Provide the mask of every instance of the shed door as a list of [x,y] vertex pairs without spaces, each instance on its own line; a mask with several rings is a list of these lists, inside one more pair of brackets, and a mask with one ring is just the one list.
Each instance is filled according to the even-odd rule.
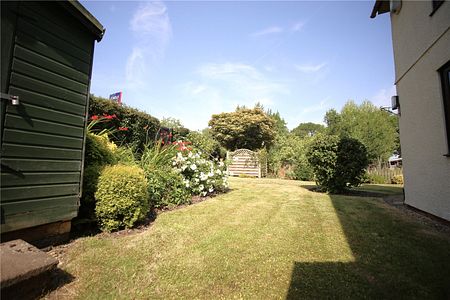
[[55,2],[29,2],[23,1],[17,7],[17,19],[12,46],[12,56],[8,78],[8,93],[20,97],[20,106],[6,105],[2,130],[1,193],[1,206],[4,216],[2,220],[2,232],[10,231],[63,220],[69,220],[77,215],[79,198],[88,91],[91,61],[94,40],[92,36],[69,14]]

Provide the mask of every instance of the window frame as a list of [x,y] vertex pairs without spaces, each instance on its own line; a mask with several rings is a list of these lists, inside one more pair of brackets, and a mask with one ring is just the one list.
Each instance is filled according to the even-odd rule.
[[446,129],[447,145],[447,152],[444,156],[450,157],[450,61],[449,61],[441,67],[438,71],[440,76],[441,84],[442,96],[444,115],[444,120]]

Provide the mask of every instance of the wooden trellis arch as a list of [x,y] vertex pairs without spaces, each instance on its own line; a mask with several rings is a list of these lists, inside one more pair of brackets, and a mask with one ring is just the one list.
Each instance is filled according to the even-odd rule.
[[233,152],[227,152],[227,158],[229,162],[228,167],[228,174],[231,176],[236,176],[243,175],[256,177],[260,178],[266,176],[267,172],[267,160],[261,161],[256,152],[246,149],[239,149]]

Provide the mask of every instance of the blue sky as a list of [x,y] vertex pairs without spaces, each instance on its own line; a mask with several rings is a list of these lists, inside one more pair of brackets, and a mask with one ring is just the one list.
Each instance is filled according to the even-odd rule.
[[368,99],[378,106],[389,106],[391,96],[395,94],[393,57],[389,18],[386,14],[373,19],[369,18],[374,1],[326,2],[291,1],[287,2],[250,1],[244,2],[218,1],[169,1],[165,2],[107,1],[82,1],[83,5],[106,27],[106,33],[102,41],[96,45],[91,89],[91,93],[105,97],[122,90],[124,103],[145,111],[158,118],[171,117],[178,119],[187,127],[193,130],[205,128],[212,114],[234,110],[237,105],[253,106],[257,102],[280,113],[291,129],[303,122],[322,123],[325,112],[331,108],[340,110],[347,100],[351,99],[358,103]]

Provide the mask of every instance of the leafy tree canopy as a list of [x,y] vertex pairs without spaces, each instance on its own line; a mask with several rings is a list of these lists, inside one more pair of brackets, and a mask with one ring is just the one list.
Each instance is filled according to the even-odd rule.
[[161,126],[169,128],[182,128],[184,127],[180,120],[175,118],[169,117],[164,117],[160,120]]
[[312,136],[316,135],[316,134],[324,131],[325,130],[325,126],[318,124],[310,122],[306,123],[300,123],[296,128],[292,129],[291,133],[301,138]]
[[266,112],[266,114],[274,120],[274,129],[276,132],[277,136],[284,136],[288,134],[289,133],[289,129],[287,128],[287,124],[285,120],[283,119],[278,111],[276,112],[274,112],[270,109],[269,108]]
[[394,150],[398,150],[398,121],[397,117],[381,110],[370,102],[366,101],[359,106],[352,101],[348,101],[344,106],[339,114],[335,109],[328,110],[325,116],[325,121],[327,125],[327,133],[344,137],[350,137],[358,140],[364,144],[367,150],[370,162],[374,163],[378,161],[382,161],[387,160]]
[[175,141],[179,139],[183,139],[189,134],[190,130],[188,128],[184,127],[180,120],[170,117],[166,118],[163,118],[160,122],[163,127],[171,128],[173,131]]
[[213,115],[209,123],[211,130],[211,135],[223,146],[229,150],[235,150],[241,148],[246,148],[251,150],[255,150],[270,146],[272,144],[276,134],[274,129],[275,121],[262,110],[259,106],[252,109],[238,107],[235,112],[217,114]]
[[186,137],[187,141],[191,142],[194,149],[200,150],[207,158],[213,157],[216,158],[226,158],[226,151],[212,136],[209,127],[201,131],[191,131]]

